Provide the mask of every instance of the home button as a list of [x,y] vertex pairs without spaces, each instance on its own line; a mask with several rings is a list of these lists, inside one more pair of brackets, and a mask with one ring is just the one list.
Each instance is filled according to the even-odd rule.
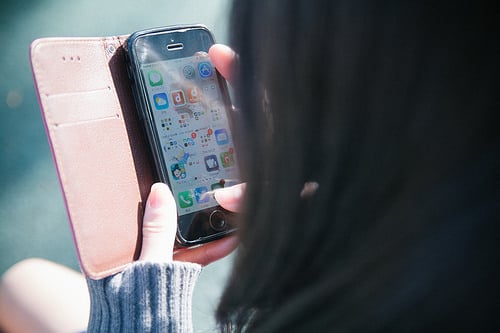
[[225,215],[222,211],[218,210],[214,210],[210,215],[209,220],[210,227],[214,230],[217,231],[221,231],[225,229],[226,228],[226,224]]

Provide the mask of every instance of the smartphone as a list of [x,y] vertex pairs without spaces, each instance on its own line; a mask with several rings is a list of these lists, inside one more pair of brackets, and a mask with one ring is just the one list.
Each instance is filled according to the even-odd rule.
[[128,69],[139,118],[142,122],[146,133],[155,167],[158,180],[166,183],[170,186],[177,204],[178,218],[177,241],[184,246],[191,246],[220,238],[235,230],[235,214],[225,210],[217,204],[212,193],[215,189],[240,183],[240,175],[230,122],[231,103],[226,83],[210,61],[208,51],[215,39],[204,25],[159,28],[137,32],[131,35],[127,41],[127,55]]

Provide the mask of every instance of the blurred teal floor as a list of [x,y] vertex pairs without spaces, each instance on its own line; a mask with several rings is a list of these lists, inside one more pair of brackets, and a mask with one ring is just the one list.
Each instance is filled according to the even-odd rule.
[[[28,55],[30,41],[40,37],[67,36],[107,36],[130,33],[144,28],[183,23],[203,23],[211,29],[219,42],[226,42],[228,0],[152,0],[148,1],[88,0],[82,1],[44,0],[3,0],[0,5],[0,198],[0,275],[16,262],[29,257],[42,257],[78,269],[77,261],[59,187],[41,119],[32,81]],[[231,257],[205,269],[195,290],[194,309],[195,331],[200,332],[213,332],[212,313],[231,264]]]

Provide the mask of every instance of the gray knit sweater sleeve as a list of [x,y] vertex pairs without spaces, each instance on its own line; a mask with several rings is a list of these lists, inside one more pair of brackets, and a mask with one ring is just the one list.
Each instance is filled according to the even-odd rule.
[[135,262],[121,273],[99,280],[87,279],[91,301],[91,310],[88,328],[88,332],[192,332],[192,295],[195,283],[202,267],[196,264],[179,262],[161,263]]

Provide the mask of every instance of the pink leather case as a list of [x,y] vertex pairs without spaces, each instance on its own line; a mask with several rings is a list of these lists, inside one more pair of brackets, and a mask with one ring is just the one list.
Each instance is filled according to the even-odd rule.
[[30,50],[32,70],[47,134],[58,173],[81,267],[84,273],[91,278],[98,279],[120,271],[139,255],[141,239],[140,231],[144,205],[153,179],[145,142],[136,114],[127,76],[123,46],[126,36],[99,38],[47,38],[34,41]]

